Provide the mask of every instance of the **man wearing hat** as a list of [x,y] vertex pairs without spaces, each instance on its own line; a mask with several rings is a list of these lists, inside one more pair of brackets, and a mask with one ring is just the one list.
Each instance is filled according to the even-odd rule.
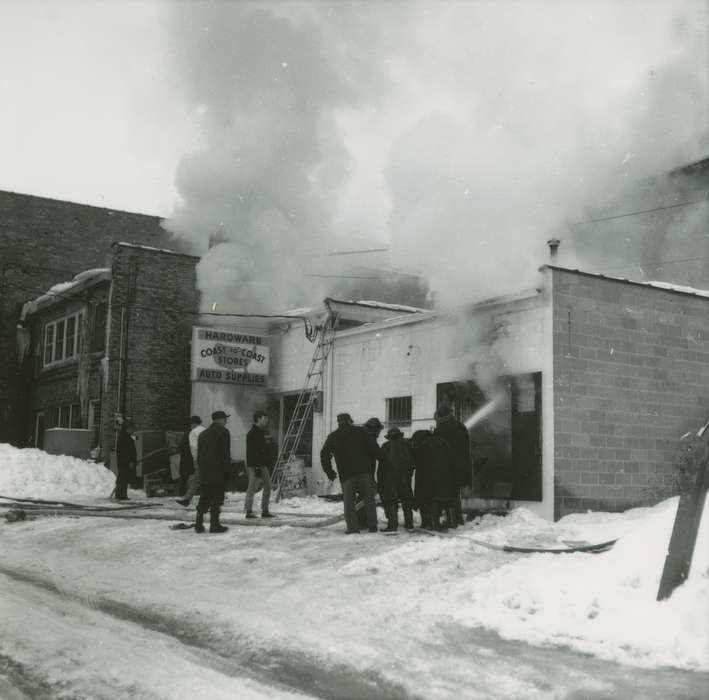
[[470,453],[470,437],[466,426],[454,416],[451,405],[443,403],[436,411],[434,417],[437,424],[433,434],[447,441],[451,449],[453,459],[454,493],[452,503],[452,526],[464,525],[465,521],[463,517],[461,499],[461,488],[472,484],[472,465]]
[[199,533],[204,532],[203,518],[208,509],[210,513],[210,533],[225,533],[228,529],[219,522],[220,509],[224,500],[226,482],[231,464],[230,449],[230,433],[225,426],[229,415],[222,411],[214,411],[212,415],[212,424],[201,433],[198,438],[198,464],[200,480],[200,497],[198,502],[195,529]]
[[[360,528],[354,499],[357,492],[363,498],[366,515],[366,524],[370,532],[377,532],[377,519],[374,486],[371,473],[372,465],[377,460],[379,449],[373,435],[363,428],[354,425],[351,416],[345,412],[337,415],[338,428],[328,435],[320,454],[322,468],[331,481],[339,477],[341,482],[347,534],[359,533]],[[337,474],[333,468],[331,459],[334,455],[337,467]]]
[[135,471],[137,460],[137,453],[133,436],[137,430],[132,420],[126,420],[123,423],[118,434],[116,448],[117,473],[115,493],[115,499],[119,501],[124,501],[128,500],[127,491],[131,476]]
[[386,532],[396,532],[398,528],[398,503],[401,502],[404,516],[405,529],[409,530],[413,529],[413,496],[411,485],[413,470],[413,453],[409,441],[405,439],[402,432],[398,427],[394,426],[389,429],[385,436],[387,441],[381,446],[381,456],[377,473],[377,487],[388,521]]

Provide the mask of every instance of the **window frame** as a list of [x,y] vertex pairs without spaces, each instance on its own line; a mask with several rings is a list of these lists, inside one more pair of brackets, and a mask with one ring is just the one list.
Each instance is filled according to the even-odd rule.
[[[81,354],[83,337],[79,330],[83,321],[83,310],[80,310],[45,323],[43,336],[44,344],[42,356],[43,360],[42,369],[52,367],[77,360]],[[69,335],[70,320],[73,320],[73,333]],[[66,354],[69,348],[68,341],[71,340],[71,348],[72,354]],[[57,347],[61,348],[61,357],[57,357]],[[59,329],[63,330],[59,338]]]
[[410,428],[412,425],[412,395],[403,396],[389,397],[385,399],[385,419],[387,427]]

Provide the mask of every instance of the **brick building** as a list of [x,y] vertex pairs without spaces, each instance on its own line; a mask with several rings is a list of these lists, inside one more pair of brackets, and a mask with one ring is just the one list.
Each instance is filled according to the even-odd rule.
[[94,430],[93,445],[100,445],[102,461],[108,462],[113,445],[116,416],[132,418],[140,429],[157,431],[182,430],[188,425],[190,405],[190,335],[199,304],[195,273],[197,258],[181,253],[128,243],[115,243],[110,248],[110,267],[84,271],[68,285],[60,285],[26,305],[22,314],[24,329],[18,335],[25,349],[22,369],[27,382],[30,417],[25,429],[33,445],[42,446],[43,429],[55,427],[88,428]]
[[[382,305],[376,315],[362,316],[363,304],[336,304],[345,322],[336,335],[323,380],[321,409],[311,416],[302,450],[310,492],[324,492],[327,481],[319,465],[319,451],[339,412],[349,412],[359,423],[374,415],[410,435],[414,430],[431,427],[436,406],[446,400],[463,421],[471,420],[473,488],[466,494],[469,507],[512,500],[549,519],[588,509],[616,511],[656,502],[673,494],[674,456],[682,435],[709,420],[709,292],[654,283],[642,283],[545,265],[538,289],[473,305],[457,315]],[[255,332],[269,339],[270,365],[267,387],[249,387],[193,382],[192,409],[199,413],[221,406],[233,414],[230,424],[240,436],[248,426],[253,408],[266,407],[281,441],[315,347],[305,337],[300,320],[278,322]],[[243,440],[232,434],[233,457],[242,458]],[[322,318],[323,308],[310,311],[312,324]]]
[[58,281],[71,279],[82,271],[109,265],[110,243],[119,240],[160,247],[175,248],[175,243],[163,228],[158,217],[120,211],[0,190],[0,440],[22,445],[26,440],[25,426],[28,420],[27,388],[20,377],[16,350],[16,328],[24,301],[40,294]]

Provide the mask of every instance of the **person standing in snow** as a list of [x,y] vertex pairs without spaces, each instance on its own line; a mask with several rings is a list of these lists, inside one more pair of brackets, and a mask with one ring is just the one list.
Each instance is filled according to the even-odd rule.
[[133,437],[135,433],[135,424],[129,420],[124,421],[118,434],[116,445],[117,476],[116,480],[115,497],[117,501],[124,501],[129,500],[127,494],[128,485],[131,475],[135,471],[137,460],[137,456],[135,444]]
[[461,488],[472,484],[472,470],[469,433],[465,425],[454,416],[451,407],[447,404],[442,404],[435,413],[436,427],[433,434],[443,439],[450,445],[454,468],[454,492],[452,500],[452,521],[450,525],[454,527],[465,524],[462,512],[461,493]]
[[454,468],[451,448],[448,443],[428,430],[419,430],[414,433],[411,440],[415,473],[415,483],[414,496],[421,514],[421,527],[425,529],[441,530],[440,514],[450,509],[454,491]]
[[[355,505],[355,497],[357,493],[363,498],[367,526],[370,532],[377,532],[377,519],[374,487],[371,470],[379,455],[379,449],[374,437],[363,428],[354,425],[351,416],[347,413],[342,413],[337,416],[338,428],[328,435],[320,454],[322,469],[332,482],[339,476],[341,482],[347,535],[360,532],[360,526]],[[337,467],[337,474],[333,468],[332,461],[334,455]]]
[[[196,494],[199,489],[198,437],[205,430],[200,416],[191,416],[191,429],[186,436],[189,453],[193,468],[188,481],[186,491],[181,499],[176,499],[177,503],[187,508],[190,504],[192,499]],[[180,469],[182,474],[182,456],[181,454]]]
[[230,446],[231,440],[229,431],[225,426],[229,416],[223,411],[214,411],[212,415],[212,424],[198,435],[198,456],[197,461],[200,479],[200,497],[198,502],[195,529],[198,534],[204,532],[204,526],[203,521],[205,513],[209,510],[210,514],[210,533],[223,533],[229,529],[222,525],[219,520],[220,510],[224,500],[226,482],[231,465]]
[[385,436],[387,441],[382,446],[380,451],[381,455],[377,472],[377,486],[386,515],[388,523],[385,532],[396,532],[398,528],[398,503],[401,502],[404,518],[405,528],[409,530],[413,529],[413,496],[411,488],[411,482],[413,470],[413,455],[409,441],[404,438],[401,430],[397,427],[391,427]]
[[263,486],[263,490],[261,502],[261,518],[275,518],[269,511],[269,503],[272,487],[270,470],[273,465],[273,440],[267,432],[269,417],[265,411],[259,410],[253,414],[253,424],[247,435],[246,464],[249,478],[245,501],[246,518],[257,518],[252,510],[255,493]]

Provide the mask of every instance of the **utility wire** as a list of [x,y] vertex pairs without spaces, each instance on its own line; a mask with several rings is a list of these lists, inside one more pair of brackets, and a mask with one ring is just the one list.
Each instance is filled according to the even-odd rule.
[[316,257],[337,256],[341,256],[361,254],[365,254],[377,252],[384,252],[389,251],[389,248],[373,248],[371,249],[367,249],[347,251],[337,251],[326,253],[321,254]]
[[709,201],[706,197],[701,199],[679,203],[671,205],[636,211],[605,217],[576,222],[571,222],[567,225],[573,226],[577,226],[623,218],[643,214],[681,207]]
[[415,274],[407,273],[392,272],[390,276],[381,275],[369,276],[326,274],[304,273],[305,277],[337,279],[350,279],[373,280],[391,280],[391,275],[395,276],[404,277],[420,278],[421,276]]
[[605,267],[604,269],[608,270],[625,269],[633,267],[639,267],[641,268],[662,265],[705,260],[709,259],[709,257],[704,256],[702,257],[694,257],[679,259],[650,262],[632,262],[622,266]]
[[[172,315],[193,316],[208,316],[223,317],[246,318],[270,318],[288,320],[302,320],[306,328],[306,332],[310,333],[309,328],[310,320],[307,316],[301,315],[292,315],[278,314],[274,315],[266,314],[251,314],[216,312],[204,312],[179,309],[167,309],[160,307],[154,307],[128,304],[132,310],[149,311],[154,311],[162,313],[168,313]],[[68,300],[76,300],[77,296],[72,296],[58,292],[54,292],[48,291],[42,292],[17,285],[11,284],[5,286],[41,296],[52,296]]]

